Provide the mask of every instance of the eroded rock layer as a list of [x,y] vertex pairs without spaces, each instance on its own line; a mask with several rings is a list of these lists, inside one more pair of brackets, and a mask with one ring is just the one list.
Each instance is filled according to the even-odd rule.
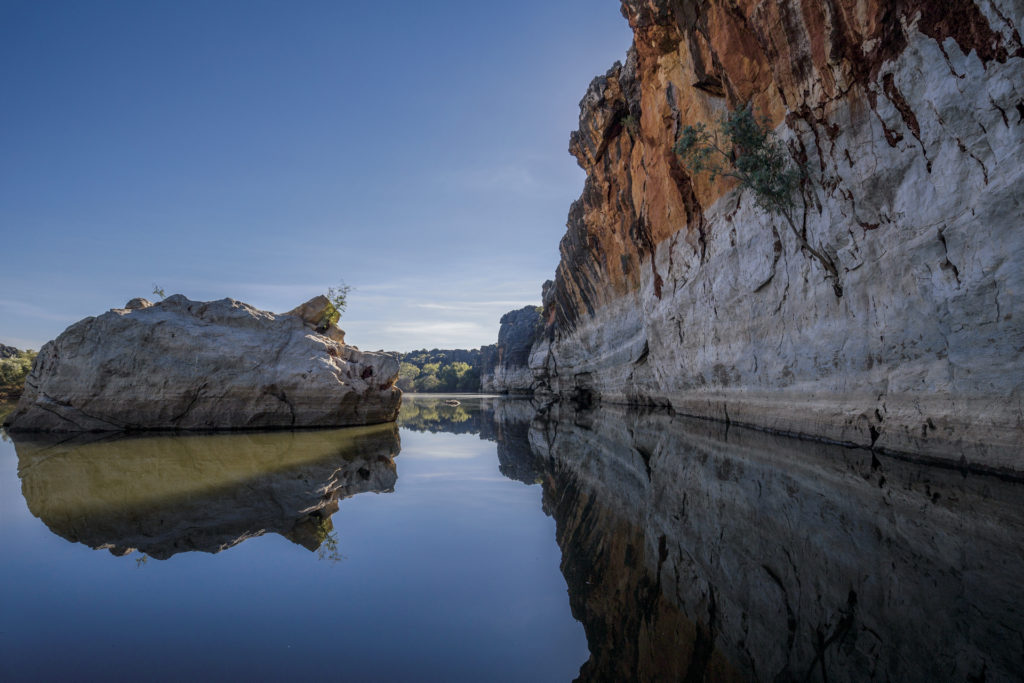
[[232,299],[198,303],[177,294],[155,304],[137,298],[124,307],[76,323],[40,350],[16,411],[6,418],[11,430],[61,432],[161,429],[221,429],[350,426],[394,421],[402,395],[394,384],[400,366],[391,356],[362,352],[343,343],[344,333],[322,318],[327,299],[321,296],[286,314],[269,313]]
[[532,392],[533,376],[528,363],[531,349],[539,337],[543,327],[540,309],[534,306],[528,306],[507,313],[501,317],[498,339],[494,352],[489,354],[481,375],[481,390],[485,392],[508,393],[528,393]]
[[[532,351],[530,364],[539,390],[622,402],[670,405],[679,412],[894,451],[909,452],[992,467],[1019,469],[1024,432],[1024,216],[1024,50],[1018,28],[1024,21],[1022,0],[841,0],[837,2],[625,0],[622,9],[636,36],[626,61],[592,83],[581,104],[580,129],[572,135],[570,149],[588,175],[583,194],[571,209],[554,288],[545,299],[546,336]],[[817,263],[799,249],[780,221],[757,209],[749,193],[736,195],[731,181],[690,174],[672,149],[683,127],[715,118],[748,102],[771,123],[809,177],[798,198],[800,224],[809,243],[819,245],[837,265],[844,291],[838,298]]]

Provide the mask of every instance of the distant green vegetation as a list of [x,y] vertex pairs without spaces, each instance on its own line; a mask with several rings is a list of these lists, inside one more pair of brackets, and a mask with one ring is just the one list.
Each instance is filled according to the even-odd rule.
[[37,355],[37,351],[19,351],[11,348],[12,354],[0,359],[0,400],[16,398],[23,392],[25,380],[31,369],[33,362]]
[[396,354],[400,361],[400,368],[397,386],[404,391],[422,393],[465,392],[480,392],[481,359],[479,350],[435,350],[424,350],[403,354]]

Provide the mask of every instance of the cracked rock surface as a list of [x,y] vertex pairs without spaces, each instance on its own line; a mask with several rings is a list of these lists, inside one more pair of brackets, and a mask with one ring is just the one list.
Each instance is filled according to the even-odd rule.
[[24,394],[6,423],[11,431],[61,432],[158,430],[167,429],[200,430],[349,426],[395,421],[402,394],[394,385],[399,365],[392,357],[360,351],[331,337],[344,337],[340,330],[317,331],[318,316],[308,310],[317,298],[300,307],[307,315],[269,313],[232,299],[198,303],[176,294],[156,304],[140,299],[131,301],[128,306],[80,321],[43,347],[26,382]]
[[[1020,471],[1024,426],[1024,210],[1024,52],[1019,29],[1024,23],[1024,1],[1010,0],[796,2],[625,0],[622,9],[635,34],[627,60],[593,81],[581,103],[580,124],[569,147],[588,177],[582,194],[571,208],[553,289],[545,299],[546,331],[529,360],[537,391],[619,403],[667,405],[682,413],[890,451]],[[814,259],[801,252],[781,220],[758,209],[750,192],[737,194],[731,179],[690,173],[672,149],[684,127],[702,123],[712,128],[721,113],[749,103],[766,118],[810,178],[797,197],[799,219],[808,243],[821,246],[837,266],[844,293],[837,298]]]

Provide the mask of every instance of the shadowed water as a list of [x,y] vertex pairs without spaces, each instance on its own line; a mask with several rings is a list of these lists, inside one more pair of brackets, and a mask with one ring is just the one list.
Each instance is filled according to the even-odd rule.
[[[539,410],[528,400],[459,397],[461,405],[444,405],[445,397],[407,396],[398,425],[326,431],[164,436],[55,442],[26,439],[0,445],[0,540],[6,552],[0,568],[0,679],[129,678],[137,666],[145,678],[242,677],[277,680],[314,675],[373,680],[1017,680],[1024,662],[1024,487],[1017,482],[895,460],[866,451],[816,444],[658,413],[554,406]],[[120,662],[113,671],[99,652]]]

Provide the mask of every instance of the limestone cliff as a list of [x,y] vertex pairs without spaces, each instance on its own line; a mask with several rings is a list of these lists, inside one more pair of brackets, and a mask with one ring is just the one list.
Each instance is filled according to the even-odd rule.
[[481,390],[485,392],[506,393],[528,393],[532,391],[533,375],[528,364],[531,349],[539,337],[543,327],[540,309],[534,306],[528,306],[506,313],[501,319],[496,352],[488,354],[487,363],[482,369],[481,378]]
[[[542,391],[598,397],[606,401],[670,405],[678,412],[844,442],[1019,470],[1024,408],[1024,225],[1024,50],[1018,28],[1024,21],[1022,0],[833,0],[822,2],[747,0],[624,0],[621,7],[636,37],[625,61],[593,81],[581,103],[580,126],[569,147],[588,176],[582,195],[571,209],[553,290],[545,298],[546,336],[531,352],[530,365]],[[815,261],[800,253],[791,235],[726,180],[690,175],[672,150],[683,126],[707,122],[747,102],[767,118],[811,179],[801,188],[802,228],[809,242],[822,245],[839,270],[845,293],[837,298]]]

